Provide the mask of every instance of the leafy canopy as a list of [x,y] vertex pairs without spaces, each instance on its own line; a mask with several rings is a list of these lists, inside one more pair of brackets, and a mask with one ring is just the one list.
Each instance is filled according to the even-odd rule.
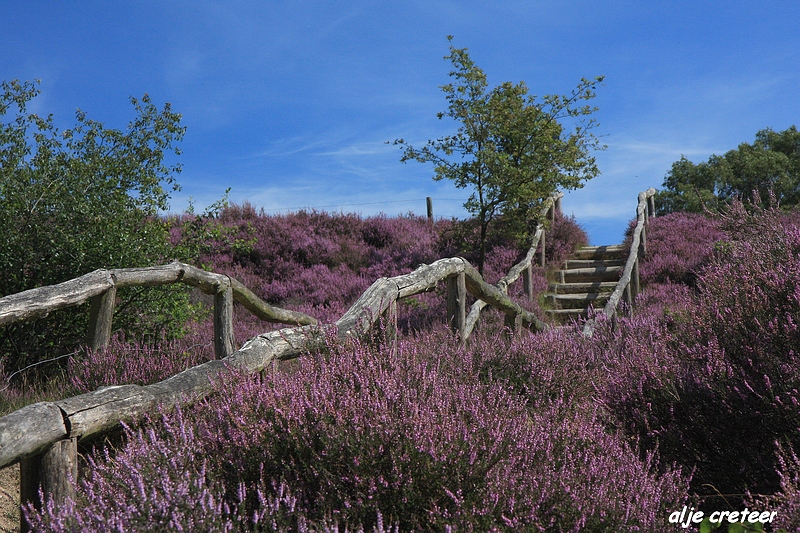
[[[28,111],[28,103],[40,93],[35,83],[14,81],[0,84],[0,220],[0,267],[4,281],[0,295],[11,294],[32,288],[63,282],[99,268],[147,267],[172,257],[167,223],[156,215],[167,208],[170,193],[178,189],[175,177],[181,165],[167,163],[168,152],[181,153],[176,146],[185,134],[178,115],[167,104],[160,111],[147,95],[130,99],[136,114],[125,130],[108,129],[78,109],[76,126],[59,132],[51,115],[44,118]],[[6,326],[0,332],[0,356],[6,356],[6,368],[22,365],[35,355],[70,349],[85,335],[85,309],[55,312],[54,319]],[[165,330],[175,331],[177,321],[186,314],[180,310],[178,291],[146,289],[121,292],[114,324],[138,335],[155,337]]]
[[[428,141],[422,148],[415,148],[400,138],[393,143],[403,148],[402,162],[415,161],[434,164],[434,180],[450,179],[459,188],[474,188],[464,207],[476,218],[480,228],[479,251],[479,268],[483,263],[487,235],[490,225],[501,215],[522,233],[527,232],[531,216],[547,197],[559,189],[576,189],[600,173],[590,152],[601,147],[598,140],[590,131],[598,125],[594,119],[587,119],[598,109],[584,103],[595,97],[595,89],[604,78],[598,77],[591,81],[584,79],[570,95],[547,95],[540,100],[534,95],[530,95],[524,81],[516,84],[507,81],[490,90],[484,71],[471,60],[466,48],[458,49],[450,45],[447,59],[455,69],[449,73],[454,82],[440,86],[448,102],[448,110],[437,114],[439,119],[450,118],[460,124],[455,134]],[[574,130],[568,133],[561,122],[570,118],[575,124]]]
[[713,154],[707,161],[695,164],[683,157],[673,164],[663,183],[664,190],[660,191],[656,199],[659,212],[663,214],[677,211],[702,212],[705,208],[715,212],[735,198],[750,198],[755,192],[761,199],[773,195],[782,206],[789,207],[800,205],[800,133],[794,125],[784,131],[776,132],[768,128],[757,133],[753,144],[743,143],[721,156]]

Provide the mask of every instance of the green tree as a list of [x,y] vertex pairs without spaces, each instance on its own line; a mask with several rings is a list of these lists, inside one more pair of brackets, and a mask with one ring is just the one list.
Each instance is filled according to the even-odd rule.
[[[515,84],[508,81],[490,90],[484,71],[474,64],[465,48],[459,49],[450,45],[447,59],[455,69],[449,73],[455,82],[441,86],[448,102],[448,110],[437,115],[439,119],[450,118],[460,124],[456,133],[430,141],[421,148],[416,148],[399,139],[393,143],[403,148],[402,162],[415,161],[434,164],[434,180],[451,179],[458,188],[474,188],[473,192],[464,206],[476,219],[479,231],[477,247],[479,271],[483,269],[488,236],[495,221],[502,216],[509,226],[520,228],[521,233],[529,232],[530,218],[545,199],[558,189],[576,189],[599,173],[591,149],[602,148],[591,130],[597,126],[595,119],[585,119],[598,109],[583,103],[595,97],[595,88],[604,80],[600,76],[591,81],[584,79],[570,95],[547,95],[539,101],[536,96],[528,94],[528,87],[522,82]],[[560,122],[565,119],[575,119],[574,131],[568,133]]]
[[773,195],[783,207],[792,207],[800,204],[800,132],[793,126],[784,131],[776,132],[768,128],[757,133],[753,144],[745,143],[721,156],[713,155],[705,162],[694,164],[683,157],[673,164],[663,183],[664,189],[657,194],[656,200],[658,212],[663,214],[678,211],[702,212],[705,208],[714,212],[734,198],[749,198],[756,192],[762,199]]
[[[0,120],[0,145],[0,269],[3,279],[0,296],[64,281],[100,268],[149,266],[171,258],[168,228],[158,211],[167,209],[170,192],[179,189],[174,177],[181,166],[165,162],[168,152],[181,153],[175,145],[184,137],[179,114],[173,113],[168,103],[160,112],[148,96],[130,99],[136,115],[124,131],[106,128],[77,110],[77,126],[59,132],[51,116],[41,117],[27,110],[28,103],[40,93],[33,82],[2,82],[0,98]],[[5,326],[0,332],[0,352],[7,370],[16,369],[42,356],[73,349],[86,335],[87,309],[56,311],[51,318]],[[147,289],[120,291],[114,324],[143,339],[180,332],[180,321],[187,317],[185,290],[170,288],[161,290]]]

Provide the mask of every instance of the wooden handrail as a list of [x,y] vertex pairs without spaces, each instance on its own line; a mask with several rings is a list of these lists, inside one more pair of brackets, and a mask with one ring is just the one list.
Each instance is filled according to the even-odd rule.
[[39,453],[49,445],[61,439],[76,437],[80,440],[95,437],[119,426],[120,421],[130,420],[153,409],[157,403],[199,398],[211,391],[213,379],[230,368],[250,373],[258,372],[274,360],[290,358],[305,352],[326,334],[334,333],[341,338],[359,335],[368,330],[397,299],[432,290],[442,280],[461,274],[465,274],[467,290],[478,298],[482,298],[508,315],[520,315],[524,324],[537,332],[547,328],[536,317],[509,299],[502,290],[484,281],[478,271],[465,259],[456,257],[439,260],[429,265],[423,265],[412,273],[376,281],[335,324],[299,326],[266,333],[250,339],[237,351],[221,360],[210,361],[191,368],[158,383],[144,386],[126,385],[103,387],[93,392],[54,402],[41,402],[24,407],[0,419],[0,468]]
[[[119,427],[122,422],[134,420],[163,406],[196,401],[212,392],[214,379],[232,370],[248,373],[260,372],[273,361],[295,357],[316,347],[328,334],[344,338],[363,335],[384,313],[394,313],[399,299],[432,290],[445,279],[448,283],[448,319],[462,341],[466,340],[465,292],[479,299],[470,312],[471,330],[482,308],[491,305],[506,314],[507,323],[537,331],[544,331],[548,326],[508,297],[506,288],[524,273],[529,272],[540,241],[544,260],[544,224],[540,221],[526,257],[495,285],[488,284],[466,259],[458,257],[442,259],[404,275],[380,279],[373,283],[336,323],[321,325],[307,315],[272,307],[261,300],[239,282],[228,276],[208,272],[177,262],[161,266],[132,269],[98,270],[67,282],[0,298],[0,324],[44,315],[53,310],[76,305],[92,299],[92,322],[100,325],[103,313],[113,312],[113,296],[117,288],[133,286],[152,286],[183,282],[215,295],[215,337],[220,337],[217,323],[226,321],[232,331],[231,297],[262,319],[277,322],[304,324],[258,335],[219,359],[200,364],[160,382],[146,386],[126,385],[102,387],[93,392],[57,401],[32,404],[0,418],[0,469],[21,461],[21,500],[36,501],[40,487],[58,501],[73,494],[74,489],[66,480],[75,473],[64,465],[74,464],[78,441],[95,438]],[[563,194],[559,193],[547,200],[541,215],[554,217]],[[227,305],[226,317],[218,309]],[[221,342],[233,338],[223,333]],[[106,333],[93,331],[95,336],[104,337]]]
[[[510,269],[508,274],[499,280],[495,286],[502,294],[507,294],[507,288],[523,274],[526,294],[532,300],[531,277],[531,270],[533,259],[541,242],[541,257],[540,262],[541,266],[545,266],[545,220],[555,221],[555,213],[561,210],[561,201],[564,195],[561,191],[555,193],[546,199],[537,222],[537,227],[532,238],[531,244],[525,257]],[[465,320],[462,337],[462,342],[466,340],[471,334],[483,308],[488,304],[484,299],[478,299],[471,307]],[[506,325],[516,329],[517,325],[514,316],[507,315]],[[538,327],[546,329],[546,325],[542,324]]]
[[88,300],[92,300],[87,346],[95,350],[105,347],[110,339],[115,296],[117,288],[158,286],[180,282],[196,287],[202,291],[215,296],[215,349],[217,358],[221,359],[234,352],[232,321],[232,301],[237,301],[258,318],[268,322],[298,325],[312,325],[317,323],[316,319],[302,313],[274,307],[262,300],[239,281],[229,276],[206,271],[180,262],[174,262],[166,265],[140,268],[110,269],[99,269],[77,278],[59,284],[32,289],[0,298],[0,324],[22,321],[47,315],[52,311],[82,304]]
[[[608,318],[613,318],[616,314],[620,300],[625,296],[628,305],[632,306],[635,299],[640,291],[639,268],[639,260],[646,256],[646,227],[650,217],[655,217],[654,196],[656,192],[652,187],[647,190],[639,193],[636,213],[637,223],[633,233],[630,251],[621,277],[604,308],[601,313]],[[595,325],[595,319],[590,319],[584,324],[583,331],[584,336],[592,337]]]

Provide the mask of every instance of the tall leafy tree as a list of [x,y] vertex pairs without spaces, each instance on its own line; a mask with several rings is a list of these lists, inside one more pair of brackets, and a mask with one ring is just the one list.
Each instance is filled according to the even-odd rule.
[[[178,115],[167,105],[160,111],[146,94],[142,99],[131,98],[135,116],[124,130],[106,128],[79,110],[75,127],[61,131],[56,127],[52,116],[42,117],[28,111],[28,103],[39,94],[36,83],[13,81],[0,85],[0,221],[0,270],[3,279],[0,296],[64,281],[99,268],[150,266],[172,256],[166,224],[157,214],[168,207],[169,194],[178,188],[175,178],[181,166],[167,163],[169,152],[180,153],[176,145],[185,134]],[[31,358],[73,348],[85,335],[86,310],[54,312],[54,319],[6,326],[0,329],[0,352],[7,370],[29,363]],[[176,332],[176,321],[186,316],[178,289],[122,291],[115,323],[140,336],[156,337],[165,331]]]
[[722,155],[711,155],[708,161],[695,164],[683,157],[673,164],[663,183],[664,189],[657,194],[656,203],[660,213],[679,211],[701,212],[705,209],[715,211],[734,198],[749,198],[755,193],[764,199],[772,194],[783,207],[792,207],[800,204],[800,133],[794,125],[779,133],[769,128],[757,132],[753,144],[744,143]]
[[[603,147],[591,132],[598,124],[589,117],[598,109],[584,103],[595,97],[595,90],[604,78],[598,77],[591,81],[584,79],[570,95],[547,95],[540,100],[529,92],[524,82],[516,83],[506,82],[490,89],[485,74],[471,59],[466,48],[456,48],[451,44],[446,59],[452,63],[454,69],[450,73],[453,82],[440,87],[446,96],[448,110],[437,115],[439,119],[450,118],[460,125],[454,134],[428,141],[422,148],[413,147],[400,138],[394,142],[403,148],[402,162],[415,161],[434,164],[434,180],[450,179],[459,188],[472,188],[473,192],[464,206],[475,218],[479,227],[478,254],[478,267],[482,272],[489,233],[496,220],[501,216],[524,233],[530,227],[531,217],[544,200],[558,189],[576,189],[599,173],[591,150]],[[562,122],[567,118],[576,124],[569,133]]]

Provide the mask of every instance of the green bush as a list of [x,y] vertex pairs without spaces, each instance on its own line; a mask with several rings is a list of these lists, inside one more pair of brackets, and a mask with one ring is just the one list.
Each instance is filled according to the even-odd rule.
[[[96,269],[151,266],[175,258],[166,223],[157,214],[168,207],[169,193],[179,188],[174,178],[181,166],[165,162],[170,152],[181,153],[175,145],[186,131],[180,124],[180,115],[172,112],[169,103],[160,112],[148,96],[130,99],[136,115],[124,130],[108,129],[78,109],[74,128],[59,131],[51,115],[44,118],[29,112],[26,105],[39,93],[35,83],[12,81],[0,85],[0,220],[0,269],[4,276],[0,296],[73,279]],[[88,305],[56,312],[49,318],[3,326],[0,330],[0,353],[7,373],[39,360],[76,349],[86,335]],[[114,326],[140,339],[156,339],[179,335],[190,310],[184,287],[170,287],[162,289],[131,289],[119,291]]]

